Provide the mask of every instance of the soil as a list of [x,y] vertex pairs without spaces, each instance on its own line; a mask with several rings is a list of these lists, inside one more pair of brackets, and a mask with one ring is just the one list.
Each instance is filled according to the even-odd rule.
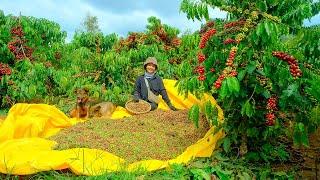
[[295,170],[296,174],[295,179],[312,180],[320,180],[320,128],[318,128],[317,131],[309,136],[309,141],[310,147],[306,148],[307,147],[294,147],[291,141],[289,144],[289,140],[285,140],[285,144],[286,142],[288,146],[288,151],[291,155],[290,161],[285,163],[279,164],[274,164],[273,166],[273,170],[276,171],[282,171],[286,172],[291,170]]
[[299,153],[302,161],[299,168],[301,170],[298,175],[298,177],[302,179],[313,180],[320,180],[320,128],[318,128],[316,132],[310,135],[309,140],[310,144],[310,148],[302,148],[296,149]]
[[204,117],[201,117],[199,127],[198,129],[188,118],[188,110],[170,111],[155,110],[148,113],[134,116],[117,120],[101,119],[92,119],[69,128],[64,129],[50,139],[58,142],[56,149],[65,149],[79,147],[87,147],[105,150],[125,159],[129,163],[141,160],[151,159],[166,160],[174,158],[183,152],[188,147],[203,137],[209,128]]
[[5,119],[7,117],[3,116],[0,115],[0,127],[1,125]]

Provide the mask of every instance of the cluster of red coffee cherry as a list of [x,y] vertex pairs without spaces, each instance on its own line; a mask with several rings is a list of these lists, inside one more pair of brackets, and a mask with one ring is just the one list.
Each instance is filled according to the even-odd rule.
[[214,21],[210,21],[206,22],[206,23],[203,27],[202,26],[199,32],[201,34],[205,33],[207,30],[213,27],[214,27],[215,23]]
[[210,29],[204,33],[201,37],[200,44],[199,43],[199,48],[201,49],[205,48],[206,45],[208,40],[216,33],[216,30],[214,29]]
[[13,40],[8,43],[8,47],[9,49],[14,55],[17,60],[22,60],[20,59],[29,58],[29,60],[32,56],[33,50],[32,48],[25,45],[26,41],[24,38],[24,34],[21,26],[18,26],[11,29],[11,33]]
[[229,38],[223,41],[224,46],[225,45],[236,43],[239,43],[237,41],[231,38]]
[[266,110],[267,108],[268,112],[265,117],[266,117],[266,122],[264,123],[268,126],[273,126],[275,123],[276,116],[273,112],[277,110],[277,97],[274,96],[270,98],[267,101]]
[[217,90],[218,89],[220,88],[225,77],[225,75],[221,74],[223,75],[220,75],[216,81],[215,80],[214,86]]
[[230,51],[228,59],[226,63],[226,65],[232,67],[234,59],[235,59],[235,56],[237,52],[238,48],[236,47],[232,47]]
[[[214,22],[212,21],[210,21],[206,23],[205,28],[206,31],[201,35],[200,43],[199,44],[199,48],[201,49],[205,48],[206,45],[208,41],[216,32],[217,31],[213,28],[210,28],[214,26]],[[204,81],[206,78],[205,74],[205,70],[204,66],[201,65],[197,67],[197,73],[199,74],[198,79],[200,81]],[[199,52],[197,56],[198,56],[198,62],[199,64],[203,63],[206,59],[205,55],[201,52]],[[203,28],[202,30],[204,30]]]
[[3,75],[10,75],[12,72],[8,64],[0,63],[0,80],[1,80]]
[[205,56],[202,52],[199,52],[198,55],[198,63],[200,64],[205,61],[206,57]]
[[284,52],[276,51],[275,51],[271,53],[273,54],[272,55],[278,58],[279,59],[280,59],[287,62],[289,64],[290,68],[290,72],[293,77],[297,78],[302,76],[302,72],[299,67],[298,64],[297,60],[292,56]]
[[206,78],[204,74],[205,74],[205,70],[204,66],[200,65],[201,66],[198,66],[196,70],[199,75],[198,78],[199,81],[204,81]]
[[240,20],[231,22],[224,25],[225,30],[226,29],[238,26],[240,26],[244,25],[246,21],[243,19]]

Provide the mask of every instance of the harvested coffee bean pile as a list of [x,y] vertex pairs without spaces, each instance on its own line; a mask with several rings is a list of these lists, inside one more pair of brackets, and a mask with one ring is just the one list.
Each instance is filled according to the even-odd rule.
[[125,159],[129,163],[141,160],[152,159],[166,160],[177,157],[179,155],[189,146],[193,144],[204,136],[209,127],[204,117],[201,117],[198,130],[188,118],[188,110],[172,111],[168,111],[156,110],[151,112],[117,120],[98,120],[92,119],[84,123],[80,123],[72,127],[61,130],[58,134],[50,138],[50,139],[58,142],[56,149],[65,149],[79,147],[85,147],[105,150]]

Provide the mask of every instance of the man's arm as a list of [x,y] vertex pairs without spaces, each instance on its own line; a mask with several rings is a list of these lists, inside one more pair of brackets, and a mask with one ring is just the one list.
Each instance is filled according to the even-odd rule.
[[141,96],[141,80],[140,79],[142,78],[138,77],[135,83],[134,96],[134,100],[136,100],[136,101],[140,99],[142,99]]
[[159,78],[160,82],[160,93],[162,97],[162,98],[166,103],[169,107],[170,109],[175,111],[178,110],[178,109],[173,106],[170,100],[166,90],[164,86],[163,81],[161,78]]

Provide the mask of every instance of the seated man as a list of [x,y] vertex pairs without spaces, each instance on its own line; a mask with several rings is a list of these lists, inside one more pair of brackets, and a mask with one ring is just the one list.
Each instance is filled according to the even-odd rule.
[[140,99],[142,99],[150,103],[151,107],[151,110],[155,110],[158,106],[159,100],[159,95],[160,93],[163,99],[169,107],[172,110],[176,111],[177,109],[172,105],[165,88],[162,79],[156,73],[158,66],[156,58],[152,57],[149,57],[144,63],[144,67],[145,71],[144,75],[139,76],[136,81],[135,85],[134,96],[134,100],[136,103]]

